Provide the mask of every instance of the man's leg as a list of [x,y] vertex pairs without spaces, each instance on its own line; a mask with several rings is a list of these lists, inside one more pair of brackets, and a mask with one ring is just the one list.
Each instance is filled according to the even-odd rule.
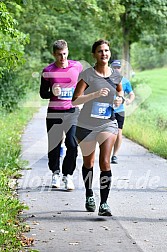
[[47,124],[48,143],[48,162],[49,168],[53,173],[55,172],[59,173],[60,171],[60,150],[62,135],[62,128],[59,123],[58,125],[57,123],[61,120],[59,119],[47,118],[46,122]]
[[122,132],[124,121],[125,113],[123,112],[119,112],[121,113],[117,113],[116,112],[115,117],[118,123],[118,133],[117,138],[114,145],[113,150],[112,158],[111,159],[111,163],[116,164],[117,164],[117,158],[118,152],[121,146],[122,142]]
[[50,117],[48,114],[46,121],[47,126],[48,142],[48,164],[49,168],[52,172],[52,187],[59,188],[60,186],[60,174],[59,176],[60,170],[60,151],[62,134],[63,134],[61,123],[63,121],[59,118],[53,118],[53,112]]
[[76,160],[78,153],[78,146],[75,135],[76,127],[77,126],[73,125],[66,134],[65,141],[66,150],[66,154],[63,161],[62,170],[63,175],[66,176],[69,174],[70,175],[72,175],[76,167]]
[[117,156],[118,151],[120,148],[122,141],[122,129],[118,129],[118,133],[116,141],[114,145],[113,152],[113,156]]
[[77,126],[73,125],[66,134],[65,140],[66,152],[63,162],[62,166],[63,180],[64,184],[65,182],[65,189],[70,190],[76,189],[75,188],[73,181],[73,173],[76,167],[76,161],[78,153],[78,145],[75,136],[76,127]]

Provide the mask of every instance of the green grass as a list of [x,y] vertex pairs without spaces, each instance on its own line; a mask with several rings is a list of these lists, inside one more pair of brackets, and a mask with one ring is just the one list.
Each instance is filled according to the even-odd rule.
[[[159,155],[162,157],[167,158],[167,111],[166,113],[167,105],[167,68],[157,69],[149,70],[137,73],[136,74],[135,78],[131,80],[132,84],[134,83],[134,91],[136,95],[136,99],[131,107],[131,109],[134,108],[134,112],[127,116],[125,122],[123,133],[124,135],[142,145],[148,149],[149,151]],[[127,112],[130,111],[130,108]]]
[[20,202],[15,191],[15,187],[11,186],[11,182],[16,180],[19,176],[20,171],[23,167],[24,163],[19,160],[19,157],[21,150],[20,142],[23,130],[27,123],[32,117],[32,116],[37,109],[37,108],[27,107],[16,110],[15,112],[9,114],[2,111],[0,113],[1,118],[0,125],[0,182],[0,245],[0,251],[6,251],[10,252],[19,251],[25,251],[21,250],[22,246],[20,239],[22,233],[24,229],[24,224],[19,217],[19,213],[26,207]]
[[167,98],[166,100],[167,92],[167,68],[159,68],[161,69],[156,69],[144,71],[136,74],[138,75],[136,76],[140,77],[145,80],[145,81],[150,87],[152,91],[152,93],[148,100],[149,102],[156,106],[158,110],[165,110],[163,109],[167,108]]

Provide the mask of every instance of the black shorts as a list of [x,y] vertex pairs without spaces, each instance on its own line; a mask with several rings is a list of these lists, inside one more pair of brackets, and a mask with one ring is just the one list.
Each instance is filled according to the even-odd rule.
[[113,119],[110,123],[106,124],[103,125],[98,127],[94,127],[93,129],[89,129],[84,127],[77,126],[76,131],[76,137],[80,143],[84,139],[86,141],[96,141],[96,139],[99,133],[104,132],[112,133],[113,134],[117,135],[118,133],[118,125],[117,120]]
[[89,135],[92,131],[93,130],[91,130],[77,126],[76,129],[76,137],[78,140],[80,142]]
[[115,119],[117,120],[118,126],[119,129],[123,129],[124,122],[125,116],[125,112],[121,112],[119,113],[115,113]]

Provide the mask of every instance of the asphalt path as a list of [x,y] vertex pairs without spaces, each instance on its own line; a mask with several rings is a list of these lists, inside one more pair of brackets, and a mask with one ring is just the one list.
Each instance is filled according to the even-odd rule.
[[96,157],[93,187],[97,208],[95,212],[90,213],[85,210],[85,192],[81,174],[82,160],[80,149],[77,161],[77,165],[74,175],[75,190],[70,192],[65,191],[63,182],[60,189],[53,189],[50,187],[52,175],[48,168],[47,161],[47,138],[45,125],[46,107],[41,107],[27,126],[22,137],[22,159],[29,162],[26,168],[22,173],[22,177],[18,182],[18,192],[20,201],[25,203],[30,209],[23,212],[22,216],[30,227],[30,231],[24,235],[34,238],[34,242],[31,248],[42,252],[90,252],[136,252],[140,251],[147,252],[167,252],[167,160],[150,153],[143,147],[123,137],[123,142],[119,154],[119,164],[112,164],[112,186],[108,201],[112,211],[113,217],[98,217],[99,197],[99,179],[98,156],[98,147],[96,151]]

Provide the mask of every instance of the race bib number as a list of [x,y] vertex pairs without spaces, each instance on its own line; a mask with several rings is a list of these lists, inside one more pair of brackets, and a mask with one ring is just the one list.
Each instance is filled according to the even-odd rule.
[[93,102],[92,110],[91,113],[91,117],[103,119],[109,119],[112,115],[112,108],[110,104],[108,103]]
[[64,100],[71,100],[74,92],[74,88],[61,88],[61,95],[57,97],[59,98],[57,99]]

